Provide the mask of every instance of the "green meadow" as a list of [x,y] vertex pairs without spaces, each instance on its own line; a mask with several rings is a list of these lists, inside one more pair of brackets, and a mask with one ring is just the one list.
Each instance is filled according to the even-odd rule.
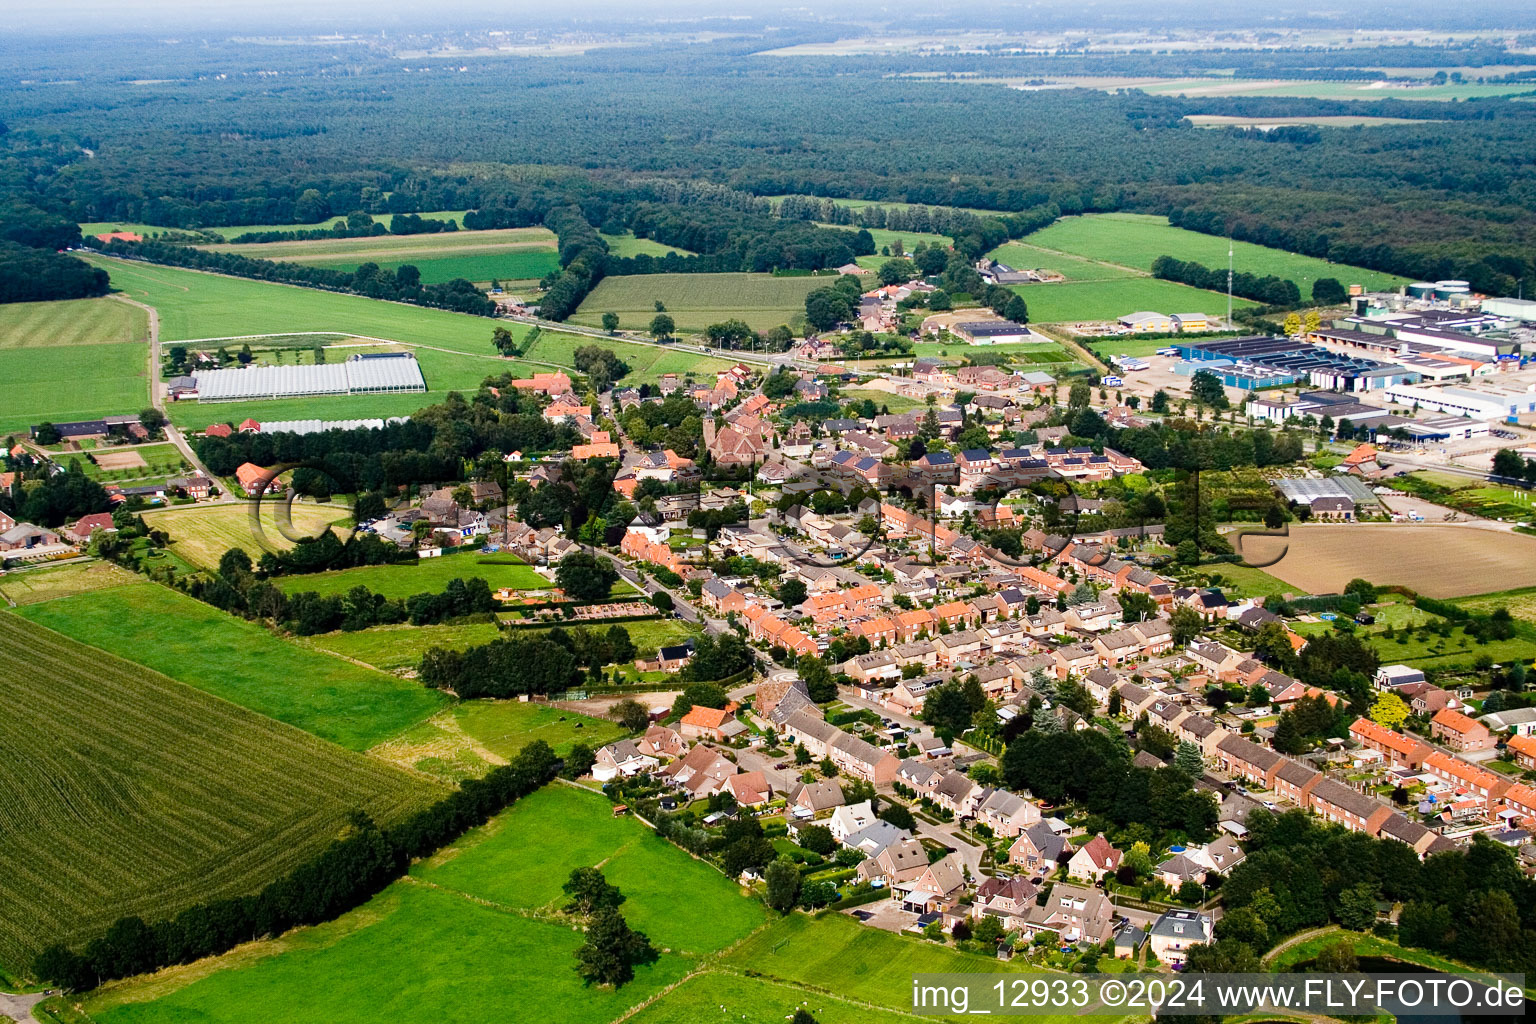
[[[312,230],[332,227],[345,221],[345,216],[336,216],[323,221],[305,224],[277,224],[247,225],[211,228],[207,229],[230,239],[249,233]],[[163,226],[132,222],[82,222],[80,226],[82,233],[87,236],[118,231],[137,233],[145,235],[168,231],[184,230]],[[432,211],[418,214],[424,219],[453,220],[461,224],[466,211]],[[388,213],[373,215],[376,222],[383,223],[387,228],[393,226],[395,214]],[[422,236],[401,236],[406,237],[426,237]]]
[[515,229],[341,239],[331,239],[206,246],[209,251],[233,252],[255,258],[299,263],[349,271],[368,261],[391,271],[409,263],[419,269],[423,283],[439,283],[461,278],[484,283],[494,279],[536,279],[559,267],[553,233],[543,228]]
[[[1123,213],[1109,213],[1068,217],[1025,237],[1023,244],[1150,272],[1154,260],[1163,254],[1213,267],[1227,266],[1228,239],[1171,226],[1165,217]],[[1295,282],[1304,297],[1309,297],[1312,283],[1323,277],[1333,277],[1345,285],[1361,283],[1371,290],[1389,290],[1407,282],[1406,278],[1329,262],[1325,260],[1245,242],[1233,242],[1234,264],[1236,271],[1275,276]]]
[[646,238],[637,238],[631,230],[617,235],[603,234],[603,239],[607,243],[610,254],[619,257],[630,257],[642,255],[657,257],[675,253],[682,255],[692,255],[691,251],[668,245]]
[[280,639],[258,625],[234,617],[176,591],[148,582],[76,595],[20,608],[17,614],[90,645],[143,664],[174,679],[354,750],[363,750],[428,717],[448,699],[436,691]]
[[[98,993],[85,1008],[99,1024],[151,1024],[198,1021],[208,1024],[365,1024],[386,1020],[407,1024],[539,1020],[592,1024],[610,1022],[685,977],[703,959],[745,936],[765,920],[765,909],[711,867],[657,838],[632,817],[615,819],[603,797],[556,783],[524,799],[488,825],[420,864],[373,901],[333,922],[298,931],[224,958]],[[634,981],[617,990],[584,986],[573,968],[582,933],[555,913],[565,900],[559,887],[574,867],[596,865],[627,895],[621,911],[663,951],[658,962],[638,968]]]
[[136,414],[150,405],[146,347],[141,343],[74,344],[48,354],[37,348],[0,348],[0,433],[24,432],[29,426],[45,421],[70,422],[114,414]]
[[[1128,313],[1145,310],[1169,313],[1182,312],[1200,312],[1212,315],[1225,315],[1226,296],[1174,282],[1155,279],[1148,276],[1099,281],[1034,284],[1010,286],[1012,290],[1023,296],[1028,306],[1030,321],[1036,323],[1053,323],[1112,320]],[[1258,304],[1236,297],[1233,301],[1234,309],[1251,307]]]
[[147,317],[143,310],[115,299],[100,298],[0,304],[0,350],[122,343],[144,343],[147,339]]
[[363,586],[388,598],[406,598],[422,592],[439,592],[453,579],[484,579],[491,588],[530,589],[550,588],[554,585],[529,566],[506,555],[480,555],[472,553],[460,553],[396,564],[372,566],[336,571],[279,577],[276,582],[288,594],[311,590],[324,595],[343,594],[355,586]]
[[662,274],[607,277],[585,298],[571,322],[599,327],[603,313],[612,312],[619,315],[621,329],[645,331],[656,314],[655,303],[661,301],[681,331],[698,331],[713,323],[736,317],[758,330],[766,330],[804,313],[804,297],[811,291],[832,283],[828,276],[778,276],[748,273],[724,273],[716,274]]
[[508,759],[529,742],[542,739],[558,753],[565,753],[578,741],[594,750],[627,734],[616,722],[580,714],[561,707],[538,703],[515,701],[471,700],[455,705],[452,713],[457,728],[492,753]]
[[545,331],[526,348],[522,358],[560,366],[573,366],[575,349],[583,346],[594,345],[612,350],[631,368],[622,381],[628,383],[653,382],[666,373],[695,374],[707,382],[718,373],[734,365],[734,360],[704,354],[675,347],[639,344],[617,340]]

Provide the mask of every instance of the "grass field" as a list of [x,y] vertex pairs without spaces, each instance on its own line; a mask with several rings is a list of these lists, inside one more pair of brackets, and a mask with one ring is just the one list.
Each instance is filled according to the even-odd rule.
[[[310,230],[328,228],[345,221],[345,217],[337,216],[324,221],[307,224],[273,224],[224,227],[207,229],[228,238],[234,238],[246,233]],[[145,234],[174,230],[178,229],[140,223],[90,222],[80,224],[82,233],[86,236],[116,231],[123,231]],[[419,214],[423,219],[447,220],[452,219],[461,224],[466,211],[432,211]],[[395,214],[376,214],[374,220],[392,228]]]
[[[354,632],[339,631],[300,640],[305,645],[368,664],[386,672],[414,671],[419,665],[423,655],[432,647],[460,650],[491,642],[501,635],[497,625],[488,622],[453,625],[412,626],[408,625],[380,626]],[[298,586],[293,591],[302,591],[304,587]]]
[[1418,633],[1405,637],[1400,633],[1393,639],[1382,637],[1380,628],[1369,630],[1366,634],[1385,665],[1400,663],[1422,668],[1471,663],[1484,654],[1497,664],[1508,664],[1518,659],[1529,663],[1536,655],[1536,628],[1527,625],[1522,634],[1507,640],[1492,640],[1484,645],[1466,636],[1461,627],[1454,627],[1448,637]]
[[844,400],[860,401],[867,399],[874,401],[877,406],[888,407],[893,414],[898,414],[915,409],[922,409],[926,407],[925,403],[919,400],[875,389],[845,389],[840,393]]
[[[206,504],[144,513],[146,524],[170,534],[172,551],[190,564],[213,569],[225,552],[233,548],[242,548],[255,559],[264,551],[285,551],[293,545],[282,533],[282,525],[291,524],[291,532],[301,536],[318,535],[326,526],[339,523],[350,516],[350,509],[338,502],[320,503],[295,501],[289,508],[286,524],[281,518],[281,503],[263,502],[258,523],[251,520],[252,504]],[[333,525],[337,535],[345,539],[350,530]]]
[[679,329],[697,331],[711,324],[735,317],[743,320],[756,330],[768,330],[804,312],[804,298],[810,291],[830,285],[832,277],[777,277],[767,274],[732,273],[724,274],[666,274],[607,277],[586,297],[571,322],[600,327],[603,312],[617,312],[623,329],[645,330],[656,313],[654,302],[661,301]]
[[[846,915],[832,914],[817,918],[794,914],[760,930],[730,952],[723,962],[736,969],[752,969],[769,978],[831,990],[845,997],[896,1010],[911,1009],[912,975],[920,973],[1006,974],[1031,969],[989,957],[961,952],[911,936],[902,936],[862,925]],[[1060,1021],[1070,1019],[1063,1016],[1038,1019]]]
[[537,589],[554,586],[527,564],[510,562],[507,555],[482,556],[470,552],[391,565],[372,566],[329,572],[280,577],[277,582],[286,593],[313,591],[323,595],[340,594],[359,585],[390,598],[406,598],[422,592],[439,592],[454,578],[484,578],[491,588]]
[[594,749],[625,734],[614,722],[532,702],[475,700],[454,705],[369,751],[370,756],[456,783],[468,778],[483,776],[495,764],[504,762],[534,738],[545,741],[559,754],[566,754],[578,740]]
[[881,254],[881,250],[892,248],[897,241],[901,242],[905,254],[910,254],[914,247],[920,242],[926,243],[929,247],[938,246],[942,248],[948,248],[953,245],[953,240],[948,236],[935,233],[897,231],[879,228],[862,228],[857,225],[839,225],[820,222],[817,226],[856,233],[860,230],[867,230],[873,239],[880,262],[895,257]]
[[25,605],[16,614],[118,656],[129,658],[208,693],[356,750],[365,749],[428,717],[447,700],[439,692],[279,639],[260,626],[231,616],[181,593],[145,582]]
[[[519,802],[509,813],[455,845],[455,849],[414,866],[411,875],[427,883],[525,912],[553,911],[566,901],[560,887],[573,867],[602,863],[604,874],[629,897],[622,908],[631,925],[645,931],[657,945],[691,957],[715,952],[751,931],[766,919],[763,905],[746,897],[715,868],[666,843],[631,817],[613,817],[608,799],[592,792],[556,785],[544,789]],[[681,913],[674,900],[686,893],[690,905]]]
[[1528,586],[1509,590],[1459,598],[1454,603],[1471,611],[1481,614],[1488,614],[1500,607],[1505,607],[1513,616],[1536,622],[1536,586]]
[[610,254],[619,257],[630,257],[642,255],[663,256],[674,252],[683,255],[692,255],[691,251],[666,245],[648,238],[636,238],[632,232],[627,231],[619,235],[602,235],[603,240],[607,243]]
[[[201,1021],[210,1024],[295,1024],[397,1021],[401,1024],[541,1020],[590,1024],[609,1022],[687,974],[702,955],[715,952],[762,923],[766,912],[713,869],[651,835],[644,826],[630,818],[614,819],[603,797],[556,784],[526,798],[492,823],[425,862],[371,903],[329,924],[292,933],[251,951],[101,993],[86,1008],[100,1024]],[[616,991],[583,986],[573,968],[572,954],[581,941],[580,933],[548,912],[564,900],[558,888],[573,867],[597,864],[628,897],[622,912],[664,952],[657,963],[639,968],[635,981]],[[678,899],[687,900],[687,913],[679,912]]]
[[110,297],[46,302],[19,302],[0,305],[0,349],[35,348],[134,342],[143,344],[147,339],[147,317],[143,310]]
[[[1307,593],[1339,592],[1350,579],[1358,576],[1380,584],[1401,584],[1434,598],[1450,598],[1485,593],[1491,588],[1512,588],[1528,586],[1536,559],[1536,537],[1458,526],[1389,524],[1377,525],[1292,525],[1284,557],[1264,571]],[[1246,542],[1258,556],[1273,556],[1285,541],[1251,538]]]
[[[91,256],[87,260],[110,271],[114,285],[129,296],[155,307],[160,315],[162,341],[282,334],[310,331],[344,333],[395,341],[403,344],[432,346],[475,355],[491,354],[491,322],[486,318],[294,286],[221,276],[167,267],[131,263]],[[528,328],[510,323],[504,325],[521,338]]]
[[143,577],[106,561],[85,561],[56,566],[14,571],[0,577],[0,596],[7,604],[28,605],[81,593],[141,582]]
[[199,246],[210,252],[235,252],[255,258],[307,263],[324,263],[334,259],[377,260],[384,257],[399,258],[420,255],[434,255],[470,250],[516,247],[531,248],[554,248],[555,234],[544,228],[516,228],[512,229],[398,236],[390,235],[371,237]]
[[1278,80],[1213,78],[1167,80],[1138,86],[1152,95],[1178,95],[1194,97],[1211,95],[1230,96],[1266,96],[1346,100],[1375,100],[1388,99],[1452,101],[1503,96],[1530,91],[1530,83],[1481,84],[1473,83],[1384,87],[1373,81],[1347,82],[1330,82],[1306,80]]
[[[104,483],[161,482],[170,477],[186,473],[191,469],[174,444],[164,443],[93,451],[98,461],[93,463],[81,456],[63,456],[66,462],[71,457],[78,458],[85,475]],[[135,454],[142,459],[142,464],[133,464],[139,460],[124,457]]]
[[[430,390],[424,394],[319,397],[202,405],[196,402],[174,403],[168,410],[176,424],[192,429],[231,419],[354,418],[405,415],[441,400],[446,390],[473,390],[484,376],[510,369],[524,375],[556,365],[570,368],[573,350],[591,338],[545,330],[521,360],[497,358],[490,344],[492,325],[489,319],[361,297],[92,257],[92,261],[110,270],[116,287],[158,309],[163,341],[260,335],[285,335],[303,331],[338,332],[383,339],[414,347]],[[640,375],[701,366],[722,370],[731,363],[703,356],[614,342]],[[520,339],[527,337],[528,326],[501,320]]]
[[543,921],[423,884],[403,880],[340,920],[271,943],[271,955],[215,972],[179,990],[171,977],[156,987],[169,993],[152,1001],[111,1004],[112,992],[88,1008],[97,1024],[315,1024],[372,1024],[384,1020],[405,1024],[493,1021],[558,1021],[562,1024],[603,1024],[686,975],[691,961],[671,954],[638,969],[636,979],[619,991],[586,988],[572,966],[582,935],[567,925]]
[[[463,625],[399,626],[381,626],[355,632],[337,632],[314,637],[302,642],[326,651],[363,662],[385,671],[415,670],[427,650],[433,647],[462,650],[470,646],[488,643],[501,635],[497,627],[489,623],[472,623]],[[629,633],[640,655],[652,653],[660,646],[680,642],[697,631],[679,619],[655,619],[620,623]],[[545,631],[538,629],[518,630],[520,636],[535,635]],[[608,626],[593,625],[604,630]]]
[[[1161,312],[1199,312],[1214,316],[1226,314],[1226,296],[1175,282],[1156,279],[1148,276],[1095,281],[1035,284],[1010,286],[1012,290],[1023,296],[1028,306],[1030,321],[1036,323],[1060,323],[1111,320],[1131,312],[1146,310]],[[1233,309],[1254,307],[1257,303],[1234,297]]]
[[384,764],[357,755],[7,614],[0,616],[0,647],[27,671],[0,673],[0,698],[7,708],[29,710],[0,717],[0,757],[7,766],[0,783],[0,832],[5,836],[6,870],[0,873],[0,960],[13,970],[23,968],[39,947],[52,940],[77,941],[93,936],[122,914],[138,913],[153,921],[205,899],[246,894],[309,857],[339,832],[349,811],[359,807],[390,823],[443,791]]
[[818,1024],[902,1024],[920,1019],[904,1013],[874,1009],[862,1004],[849,1002],[819,991],[813,992],[784,984],[732,973],[708,972],[690,979],[630,1019],[635,1024],[694,1024],[708,1020],[728,1021],[732,1024],[783,1024],[800,1008],[811,1012]]
[[675,348],[646,345],[560,333],[544,332],[523,353],[524,358],[565,366],[572,366],[575,348],[594,344],[614,351],[631,369],[622,380],[628,383],[655,382],[662,374],[671,373],[685,374],[691,372],[707,379],[735,364],[733,360]]
[[[1028,245],[1147,271],[1158,256],[1167,255],[1213,267],[1225,267],[1227,260],[1227,239],[1171,226],[1164,217],[1137,214],[1111,213],[1067,217],[1024,238]],[[1243,242],[1233,243],[1235,270],[1261,275],[1272,274],[1295,282],[1304,298],[1310,296],[1311,284],[1320,277],[1333,277],[1343,284],[1362,283],[1369,290],[1392,290],[1409,279]]]
[[0,349],[0,378],[8,384],[0,393],[0,433],[20,431],[40,422],[70,422],[112,414],[135,413],[150,405],[145,350],[142,344],[82,344],[68,347],[66,357],[43,355],[34,349]]
[[176,402],[168,406],[168,414],[175,424],[185,430],[200,431],[212,423],[241,422],[247,418],[268,421],[315,418],[324,419],[385,418],[410,415],[420,409],[442,400],[446,393],[430,391],[426,393],[345,396],[332,396],[221,403]]
[[369,261],[391,271],[406,263],[416,266],[424,283],[439,283],[461,278],[484,283],[494,279],[537,279],[559,266],[552,232],[543,228],[512,229],[403,236],[391,236],[206,246],[209,251],[232,252],[258,259],[269,259],[350,271]]
[[1068,283],[1113,280],[1139,276],[1133,269],[1083,257],[1025,242],[1008,242],[987,254],[992,258],[1018,270],[1050,270],[1062,274]]
[[608,720],[583,715],[550,705],[512,701],[475,700],[459,703],[452,711],[457,728],[486,749],[502,758],[508,758],[527,743],[537,739],[545,741],[559,753],[564,753],[577,741],[583,742],[593,749],[623,737],[626,733],[618,724]]

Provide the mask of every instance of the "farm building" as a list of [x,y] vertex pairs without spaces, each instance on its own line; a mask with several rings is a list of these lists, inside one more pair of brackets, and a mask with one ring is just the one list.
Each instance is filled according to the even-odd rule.
[[1145,311],[1131,313],[1120,317],[1116,320],[1120,326],[1133,333],[1171,333],[1174,329],[1173,318],[1163,314]]
[[[104,438],[116,429],[129,433],[145,433],[137,415],[113,415],[94,420],[53,423],[53,427],[63,441],[67,441]],[[31,436],[36,440],[41,424],[31,426]]]
[[1325,479],[1281,479],[1275,484],[1287,500],[1307,507],[1327,518],[1346,518],[1343,514],[1345,501],[1351,518],[1356,509],[1379,509],[1379,499],[1366,484],[1355,477],[1340,475]]
[[260,431],[265,434],[288,433],[304,435],[332,430],[382,429],[387,425],[408,422],[407,417],[392,417],[387,419],[374,418],[370,419],[333,420],[306,419],[282,421],[265,421],[260,424]]
[[952,333],[963,339],[970,344],[980,345],[1004,344],[1031,341],[1033,336],[1027,327],[1008,321],[973,321],[953,324],[950,329]]
[[399,393],[425,392],[427,388],[417,360],[411,353],[370,353],[354,355],[341,363],[304,366],[250,366],[242,368],[201,371],[196,375],[199,401],[210,402],[322,395]]

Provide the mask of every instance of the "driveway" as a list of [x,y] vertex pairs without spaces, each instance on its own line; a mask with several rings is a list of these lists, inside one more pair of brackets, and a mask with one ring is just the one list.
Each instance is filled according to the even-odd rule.
[[947,828],[934,825],[924,820],[914,812],[917,836],[934,840],[948,847],[953,848],[969,871],[972,880],[978,882],[984,877],[981,872],[981,861],[984,849],[957,835]]
[[918,915],[901,909],[900,902],[894,899],[886,899],[869,903],[843,912],[868,926],[898,933],[903,932],[917,921]]
[[5,1017],[24,1024],[37,1021],[32,1014],[32,1007],[46,998],[43,993],[23,994],[13,994],[0,992],[0,1017]]

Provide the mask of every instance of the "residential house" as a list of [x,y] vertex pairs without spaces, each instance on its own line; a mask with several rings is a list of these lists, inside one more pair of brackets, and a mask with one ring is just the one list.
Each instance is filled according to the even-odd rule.
[[1243,778],[1253,786],[1267,789],[1275,772],[1284,759],[1277,753],[1238,736],[1229,736],[1217,744],[1216,760],[1221,769],[1229,774]]
[[826,810],[837,808],[843,805],[845,798],[840,785],[834,780],[823,780],[810,783],[799,783],[790,793],[788,804],[796,813],[803,812],[813,815]]
[[827,826],[834,840],[843,844],[848,837],[865,829],[878,820],[871,801],[866,800],[856,804],[836,806],[827,822]]
[[1000,918],[1006,932],[1018,930],[1036,905],[1039,888],[1021,876],[1009,878],[988,875],[981,880],[972,904],[972,918],[979,920],[986,915]]
[[1497,738],[1486,725],[1450,708],[1442,708],[1431,720],[1431,735],[1450,749],[1459,752],[1472,752],[1490,750],[1497,746]]
[[654,756],[643,753],[634,739],[624,739],[598,748],[592,770],[592,777],[599,782],[607,782],[621,776],[627,777],[651,771],[659,767],[660,761]]
[[1025,829],[1041,820],[1039,808],[1032,802],[1014,793],[999,789],[993,789],[976,804],[974,815],[977,821],[989,825],[997,835],[1008,837],[1018,836]]
[[1115,911],[1107,896],[1099,890],[1057,882],[1044,903],[1038,903],[1029,910],[1022,930],[1031,937],[1045,931],[1054,932],[1062,942],[1102,944],[1113,938]]
[[93,533],[99,530],[107,532],[116,532],[117,528],[113,520],[112,514],[103,512],[84,516],[77,520],[73,525],[65,527],[63,531],[64,536],[78,544],[85,544],[89,542]]
[[1120,665],[1132,660],[1141,653],[1144,642],[1134,629],[1121,629],[1096,637],[1092,644],[1103,666]]
[[1068,861],[1067,868],[1068,877],[1098,883],[1106,874],[1112,874],[1118,867],[1123,856],[1122,852],[1114,848],[1101,833],[1090,840],[1076,851]]
[[750,771],[732,775],[724,780],[723,790],[731,795],[741,807],[756,807],[768,803],[772,796],[772,786],[762,771]]
[[1067,839],[1050,828],[1045,822],[1041,821],[1027,827],[1010,846],[1008,856],[1009,863],[1023,867],[1027,872],[1048,875],[1055,871],[1061,861],[1073,853],[1074,849]]
[[693,747],[685,757],[661,769],[660,774],[674,786],[685,791],[694,799],[708,797],[719,791],[727,778],[737,773],[736,765],[719,752],[701,743]]
[[1365,717],[1360,717],[1351,725],[1349,731],[1351,738],[1368,748],[1381,752],[1393,766],[1417,769],[1434,749],[1424,742],[1386,728]]
[[1182,965],[1188,949],[1191,945],[1211,943],[1213,934],[1213,921],[1211,917],[1191,910],[1171,910],[1166,912],[1154,923],[1149,933],[1149,940],[1153,954],[1163,963],[1176,967]]
[[1333,780],[1323,779],[1316,783],[1311,792],[1311,809],[1326,821],[1342,825],[1349,830],[1375,835],[1393,812],[1390,807]]
[[958,855],[951,853],[928,865],[909,879],[896,881],[892,885],[892,899],[899,899],[904,910],[920,913],[947,911],[956,905],[965,888],[963,864]]
[[1314,789],[1324,778],[1320,772],[1298,761],[1283,758],[1273,773],[1272,785],[1277,796],[1303,809],[1311,807],[1311,800]]
[[[928,866],[927,850],[902,830],[882,821],[850,838],[849,847],[865,850],[868,858],[857,865],[856,872],[861,881],[882,882],[893,889],[898,884],[912,880],[922,874]],[[878,845],[876,852],[869,854],[866,847]],[[890,835],[892,831],[899,833],[899,837]]]
[[685,756],[690,749],[679,733],[670,728],[660,725],[652,725],[637,743],[637,747],[640,753],[661,759],[671,759]]
[[744,731],[746,726],[734,716],[735,704],[731,703],[724,709],[716,709],[696,705],[680,720],[679,731],[685,739],[709,739],[719,743]]

